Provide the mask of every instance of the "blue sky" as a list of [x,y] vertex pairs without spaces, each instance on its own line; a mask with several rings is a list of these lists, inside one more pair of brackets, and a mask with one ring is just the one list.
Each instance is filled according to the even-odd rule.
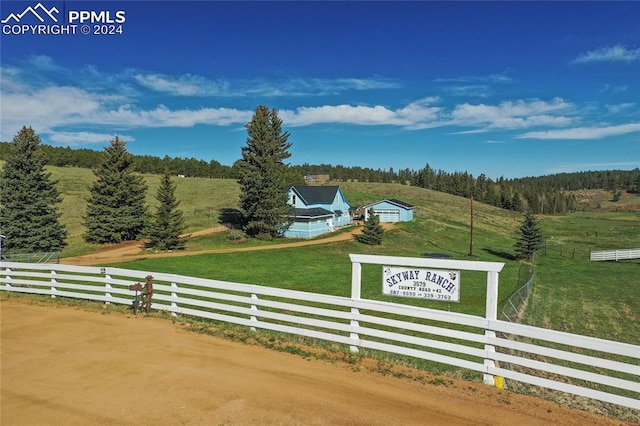
[[[193,157],[232,165],[246,143],[245,126],[258,104],[277,109],[292,143],[290,164],[327,164],[388,169],[421,169],[427,162],[435,169],[510,178],[589,170],[640,168],[640,2],[332,2],[84,1],[1,1],[2,34],[0,41],[0,140],[9,141],[23,125],[32,126],[46,144],[101,150],[116,135],[128,142],[129,152],[161,156]],[[92,34],[102,29],[115,31],[110,35]],[[83,24],[91,33],[81,34]]]

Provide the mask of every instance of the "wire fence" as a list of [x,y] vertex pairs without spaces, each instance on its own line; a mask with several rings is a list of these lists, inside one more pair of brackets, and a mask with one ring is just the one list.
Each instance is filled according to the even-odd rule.
[[[616,247],[616,243],[597,246],[576,246],[571,244],[545,243],[539,252],[540,256],[559,257],[579,261],[593,261],[592,253],[608,250],[638,250],[635,248],[628,248],[620,247],[619,243]],[[626,258],[631,260],[635,259],[635,256]],[[604,260],[621,260],[619,259],[601,259]]]
[[53,263],[58,264],[60,260],[60,251],[56,251],[52,252],[30,253],[4,253],[0,256],[0,260],[5,261],[11,262],[30,263]]
[[533,265],[521,264],[518,276],[519,281],[523,281],[526,280],[526,283],[519,288],[515,293],[510,296],[502,311],[501,319],[514,323],[518,323],[524,311],[525,306],[532,289],[534,276],[534,270]]

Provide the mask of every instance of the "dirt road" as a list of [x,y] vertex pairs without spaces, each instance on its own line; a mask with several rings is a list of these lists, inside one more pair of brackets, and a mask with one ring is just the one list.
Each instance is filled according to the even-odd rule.
[[[268,250],[323,244],[334,242],[351,240],[356,235],[361,232],[361,227],[353,228],[353,232],[337,234],[326,238],[288,242],[263,246],[243,247],[225,248],[227,249],[189,251],[191,250],[155,253],[144,253],[142,249],[143,241],[138,241],[126,242],[102,251],[75,257],[64,258],[59,261],[62,263],[72,265],[96,265],[129,261],[144,258],[149,258],[174,257],[204,254]],[[187,234],[193,237],[227,231],[227,227],[219,226],[218,227],[210,228]],[[393,224],[382,224],[386,230],[393,228]]]
[[458,381],[422,374],[422,382],[379,374],[374,364],[329,363],[191,332],[178,323],[159,318],[129,315],[105,309],[103,313],[19,297],[8,297],[4,294],[0,303],[0,379],[0,422],[4,425],[214,425],[573,425],[580,426],[625,424],[530,397],[499,390],[477,383]]

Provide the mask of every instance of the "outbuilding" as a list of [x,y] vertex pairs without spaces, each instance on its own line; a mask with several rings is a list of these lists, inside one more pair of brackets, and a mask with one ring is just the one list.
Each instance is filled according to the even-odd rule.
[[413,220],[413,205],[407,203],[396,199],[387,199],[367,205],[363,207],[365,214],[365,220],[367,220],[371,209],[373,209],[374,214],[379,217],[380,222],[407,222]]

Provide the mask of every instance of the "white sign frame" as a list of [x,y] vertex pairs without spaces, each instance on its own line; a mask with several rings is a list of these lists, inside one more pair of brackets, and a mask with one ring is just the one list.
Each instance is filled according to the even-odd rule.
[[382,287],[382,293],[386,295],[400,297],[415,298],[435,301],[460,303],[460,271],[449,270],[429,269],[383,266]]

